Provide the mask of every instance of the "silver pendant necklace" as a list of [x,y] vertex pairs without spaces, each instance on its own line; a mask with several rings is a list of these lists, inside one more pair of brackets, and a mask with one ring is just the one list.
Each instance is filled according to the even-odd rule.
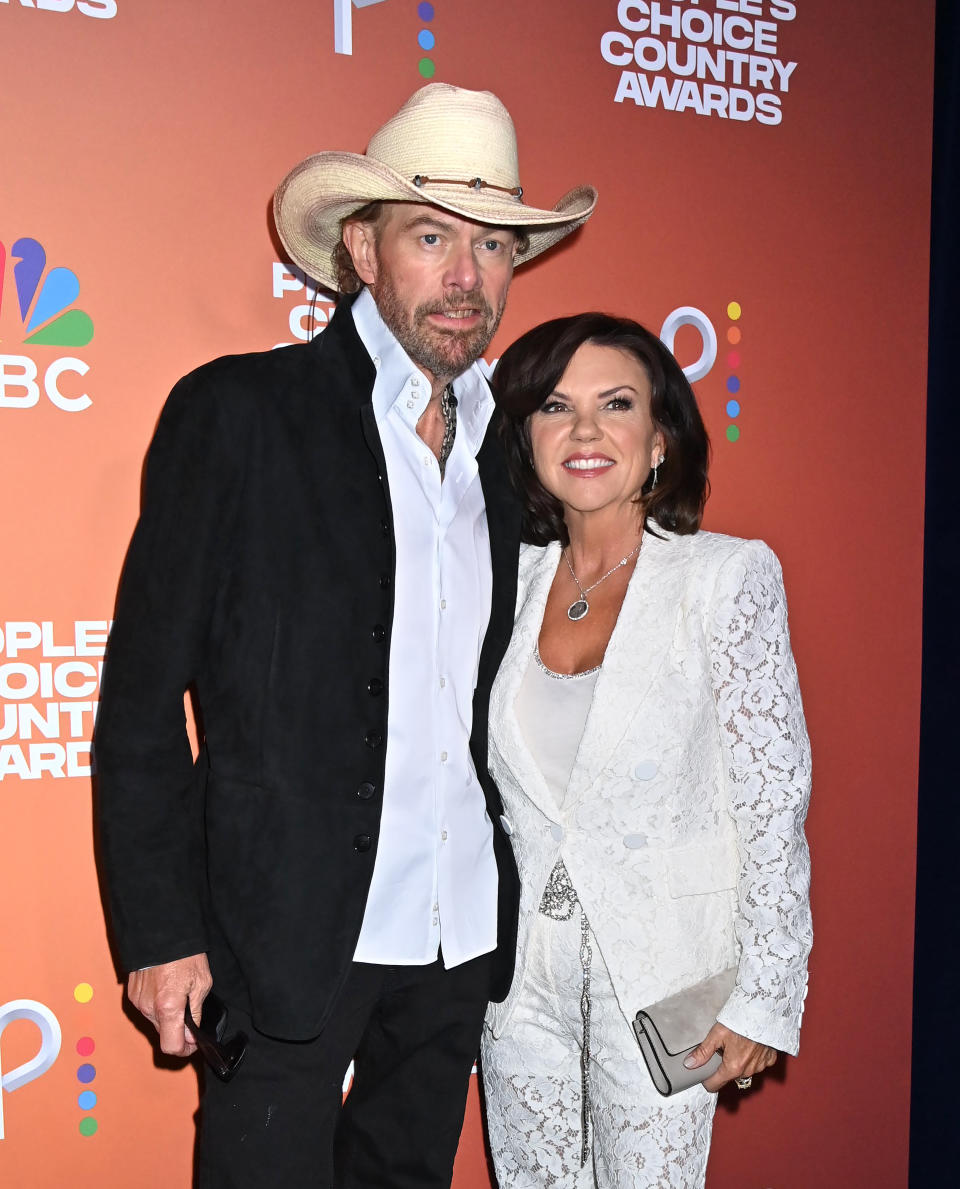
[[575,572],[565,549],[563,551],[563,555],[571,575],[577,587],[580,597],[567,608],[567,617],[572,621],[578,621],[584,618],[589,613],[590,605],[585,596],[627,563],[640,551],[643,537],[634,549],[599,579],[587,588],[583,588]]

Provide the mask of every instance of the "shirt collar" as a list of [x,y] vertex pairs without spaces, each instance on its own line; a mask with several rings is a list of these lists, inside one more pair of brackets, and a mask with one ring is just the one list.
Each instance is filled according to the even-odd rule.
[[[382,318],[370,291],[365,288],[350,307],[357,332],[377,371],[371,399],[378,424],[385,419],[393,406],[414,379],[424,386],[425,394],[429,398],[429,387],[423,374],[415,365]],[[482,443],[494,406],[488,383],[477,362],[452,382],[458,405],[458,432],[462,431],[472,455],[476,455]]]

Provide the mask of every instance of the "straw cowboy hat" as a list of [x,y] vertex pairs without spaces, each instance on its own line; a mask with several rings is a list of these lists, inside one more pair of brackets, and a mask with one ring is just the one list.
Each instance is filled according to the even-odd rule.
[[530,244],[515,257],[519,265],[537,256],[586,221],[596,205],[597,191],[585,184],[570,191],[550,210],[525,205],[519,175],[515,130],[507,109],[493,93],[472,91],[439,82],[421,87],[371,138],[365,155],[342,151],[319,152],[298,164],[283,180],[275,193],[274,210],[278,233],[292,260],[313,278],[334,290],[338,287],[331,256],[341,238],[341,219],[374,200],[428,203],[484,224],[523,228]]

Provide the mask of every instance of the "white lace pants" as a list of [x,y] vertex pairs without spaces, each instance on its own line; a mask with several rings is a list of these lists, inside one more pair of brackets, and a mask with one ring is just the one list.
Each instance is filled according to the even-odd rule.
[[581,1168],[581,1056],[583,1029],[580,1007],[583,974],[580,957],[581,917],[579,909],[565,922],[538,915],[533,928],[528,966],[519,1000],[503,1034],[495,1041],[487,1027],[482,1041],[482,1063],[490,1143],[500,1189],[703,1189],[716,1097],[698,1086],[669,1099],[660,1096],[651,1082],[634,1036],[621,1011],[592,931],[591,1024],[589,1076],[591,1155]]

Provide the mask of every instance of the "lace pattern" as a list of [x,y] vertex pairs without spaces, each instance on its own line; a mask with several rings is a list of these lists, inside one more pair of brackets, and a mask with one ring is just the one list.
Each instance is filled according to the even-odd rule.
[[698,1087],[670,1100],[656,1093],[640,1057],[636,1041],[623,1019],[604,963],[594,955],[592,986],[592,1041],[589,1062],[591,1131],[586,1163],[581,1160],[581,1113],[584,1106],[580,1079],[581,1051],[579,1004],[581,982],[581,923],[576,917],[563,921],[543,917],[533,930],[530,979],[506,1031],[497,1039],[485,1029],[481,1058],[492,1156],[501,1189],[702,1189],[716,1098]]
[[810,787],[810,756],[789,636],[780,565],[765,544],[700,532],[693,537],[650,539],[631,581],[597,684],[563,809],[556,805],[526,747],[512,709],[517,688],[540,627],[546,596],[560,557],[558,547],[528,548],[522,555],[516,632],[492,693],[490,765],[514,828],[512,839],[522,880],[517,974],[509,998],[488,1013],[494,1034],[505,1028],[528,981],[529,939],[550,874],[561,859],[595,934],[596,948],[606,963],[626,1023],[643,1002],[652,1002],[738,962],[738,984],[719,1018],[729,1028],[786,1052],[796,1052],[806,984],[806,959],[812,939],[809,909],[809,857],[803,831]]

